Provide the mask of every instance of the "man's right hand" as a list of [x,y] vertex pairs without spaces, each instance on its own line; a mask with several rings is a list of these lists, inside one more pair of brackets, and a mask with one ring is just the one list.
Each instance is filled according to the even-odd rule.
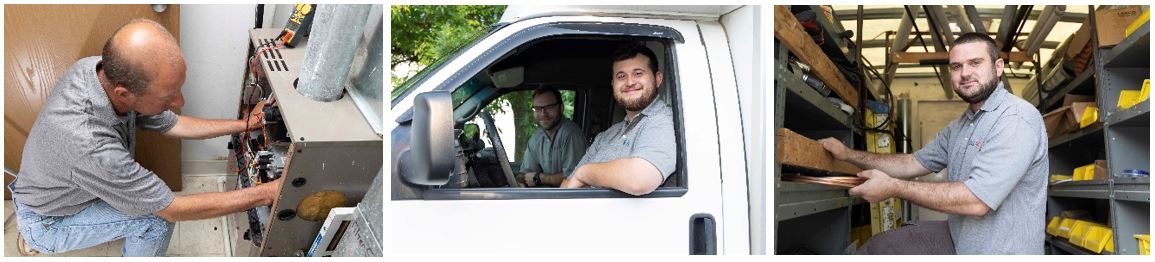
[[833,156],[836,159],[844,161],[848,158],[848,148],[840,141],[836,139],[832,138],[825,138],[818,141],[826,151],[830,152]]

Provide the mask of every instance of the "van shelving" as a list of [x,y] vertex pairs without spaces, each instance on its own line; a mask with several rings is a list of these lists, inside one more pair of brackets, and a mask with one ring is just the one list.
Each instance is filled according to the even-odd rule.
[[[1087,164],[1097,159],[1106,159],[1108,164],[1108,178],[1104,180],[1066,182],[1048,186],[1048,219],[1059,215],[1061,211],[1104,205],[1108,208],[1093,208],[1092,215],[1113,228],[1114,251],[1105,251],[1101,254],[1138,254],[1138,243],[1133,234],[1149,234],[1150,222],[1149,178],[1121,178],[1116,176],[1126,169],[1137,169],[1150,170],[1149,155],[1150,141],[1149,102],[1145,101],[1126,109],[1116,109],[1120,90],[1138,90],[1144,79],[1149,79],[1149,22],[1112,48],[1093,47],[1096,64],[1063,88],[1049,95],[1040,108],[1050,110],[1067,92],[1090,93],[1096,94],[1100,117],[1096,125],[1050,139],[1049,144],[1050,151],[1051,173],[1068,173],[1075,167]],[[1095,254],[1068,243],[1066,239],[1047,235],[1049,253]],[[1087,26],[1095,27],[1093,20]],[[1098,41],[1094,38],[1092,44],[1097,45]],[[1092,91],[1082,90],[1089,87]]]
[[[862,198],[849,196],[846,188],[834,186],[782,181],[783,172],[789,172],[789,168],[775,162],[774,169],[774,233],[776,254],[842,254],[849,245],[852,227],[852,207],[866,203]],[[774,130],[785,128],[812,139],[835,137],[852,146],[855,139],[861,139],[863,131],[853,128],[853,114],[841,110],[838,105],[832,102],[802,81],[801,77],[787,69],[787,62],[791,52],[784,44],[776,40],[773,45],[775,78],[774,84],[775,100]],[[820,16],[816,19],[828,39],[834,39],[842,48],[846,47],[845,40],[837,37],[834,33],[843,31],[836,20],[833,24],[826,22],[820,6],[808,6]]]

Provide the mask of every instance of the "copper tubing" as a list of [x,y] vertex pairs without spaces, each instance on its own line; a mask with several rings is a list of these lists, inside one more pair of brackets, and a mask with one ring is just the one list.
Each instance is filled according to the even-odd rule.
[[840,176],[830,177],[816,177],[796,175],[783,175],[781,178],[782,181],[789,181],[814,184],[836,186],[848,188],[853,188],[863,183],[868,179],[859,177]]

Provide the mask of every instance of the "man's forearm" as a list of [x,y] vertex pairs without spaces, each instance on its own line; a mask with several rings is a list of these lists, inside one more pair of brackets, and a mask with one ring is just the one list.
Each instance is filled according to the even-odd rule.
[[232,191],[222,192],[212,192],[189,195],[177,196],[168,207],[155,214],[171,222],[204,219],[217,217],[272,203],[274,199],[269,199],[261,190],[271,190],[267,187],[252,187]]
[[571,179],[575,178],[591,186],[610,188],[616,189],[632,195],[638,196],[648,194],[657,188],[662,182],[662,176],[657,168],[644,159],[638,158],[625,158],[602,163],[592,163],[584,165],[577,170]]
[[164,134],[168,136],[185,139],[201,139],[212,138],[220,136],[242,132],[246,129],[246,122],[241,120],[206,119],[184,116],[178,116],[178,121],[176,125]]
[[562,173],[540,173],[538,175],[540,180],[542,184],[555,187],[561,185],[566,178]]
[[929,171],[922,167],[913,156],[912,154],[880,154],[856,150],[849,150],[849,157],[845,160],[863,169],[876,169],[884,172],[893,177],[907,179],[927,174]]
[[900,198],[930,209],[946,213],[973,216],[983,216],[989,211],[989,207],[976,196],[961,182],[921,182],[898,180],[894,180],[897,188],[897,192],[896,196]]

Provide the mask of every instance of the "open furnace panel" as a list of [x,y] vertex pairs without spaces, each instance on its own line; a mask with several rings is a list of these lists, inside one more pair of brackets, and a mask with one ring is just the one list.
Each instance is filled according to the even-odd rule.
[[263,206],[232,215],[228,220],[233,256],[302,256],[308,251],[325,219],[305,219],[299,212],[307,212],[309,208],[301,205],[301,201],[322,191],[337,191],[344,195],[350,208],[361,201],[375,176],[382,166],[383,145],[381,137],[376,134],[348,95],[334,102],[316,102],[300,95],[295,90],[307,42],[300,43],[294,48],[277,47],[274,40],[281,31],[276,29],[251,29],[250,34],[252,59],[249,63],[238,112],[238,117],[244,117],[252,110],[264,110],[265,128],[234,135],[230,143],[230,166],[235,172],[235,189],[247,188],[278,179],[285,179],[279,199],[272,206]]

